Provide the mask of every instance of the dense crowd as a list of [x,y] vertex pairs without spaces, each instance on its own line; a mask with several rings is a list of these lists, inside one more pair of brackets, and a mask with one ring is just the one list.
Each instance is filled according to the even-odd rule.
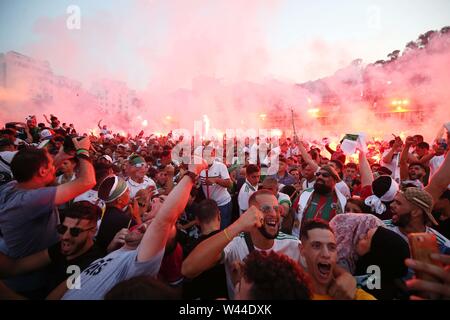
[[[54,114],[49,119],[44,115],[45,123],[38,123],[36,116],[28,116],[25,122],[6,122],[0,134],[0,299],[315,299],[385,300],[422,298],[435,299],[450,299],[450,159],[447,155],[450,133],[427,142],[419,135],[384,141],[371,141],[351,156],[338,143],[333,149],[325,138],[321,143],[283,136],[278,139],[246,137],[241,145],[235,138],[227,148],[215,148],[217,141],[202,139],[199,146],[174,134],[146,136],[143,130],[136,136],[115,134],[99,121],[99,135],[78,133],[73,124],[62,123]],[[177,147],[183,144],[191,146],[187,161]],[[269,152],[264,155],[259,152],[263,145]]]

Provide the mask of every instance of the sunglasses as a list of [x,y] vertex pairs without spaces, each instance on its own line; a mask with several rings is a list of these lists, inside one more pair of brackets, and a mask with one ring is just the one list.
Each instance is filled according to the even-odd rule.
[[83,232],[89,231],[95,228],[96,228],[96,226],[86,229],[82,229],[77,227],[73,227],[69,229],[67,226],[63,225],[64,224],[59,224],[56,229],[59,234],[62,235],[63,235],[69,230],[69,232],[72,237],[76,237]]
[[147,166],[147,164],[145,163],[138,163],[133,165],[135,166],[133,167],[140,168]]
[[327,178],[331,176],[331,174],[327,172],[316,172],[315,175],[316,177],[323,176],[325,178]]

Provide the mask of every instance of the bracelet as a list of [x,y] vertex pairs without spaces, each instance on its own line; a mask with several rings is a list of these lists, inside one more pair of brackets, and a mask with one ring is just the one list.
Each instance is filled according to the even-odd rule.
[[229,241],[232,241],[232,239],[228,234],[226,230],[226,227],[223,231],[226,237]]
[[76,152],[76,154],[85,153],[89,153],[89,151],[85,149],[79,148],[81,149],[77,149]]

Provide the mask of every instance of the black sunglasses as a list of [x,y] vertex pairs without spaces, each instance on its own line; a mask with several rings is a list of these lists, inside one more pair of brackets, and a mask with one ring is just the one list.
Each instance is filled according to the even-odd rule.
[[83,229],[76,227],[68,228],[68,227],[62,224],[59,224],[56,229],[57,229],[57,231],[60,235],[64,235],[67,231],[69,229],[69,232],[71,236],[76,237],[83,232],[91,230],[97,227],[95,226],[87,229]]
[[325,178],[327,178],[331,176],[331,174],[327,172],[316,172],[315,175],[316,177],[323,176]]

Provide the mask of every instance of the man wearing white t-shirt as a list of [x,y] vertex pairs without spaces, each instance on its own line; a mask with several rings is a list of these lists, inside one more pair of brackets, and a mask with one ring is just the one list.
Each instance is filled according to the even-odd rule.
[[130,191],[130,197],[134,198],[136,194],[139,190],[146,189],[156,190],[156,185],[154,181],[146,175],[148,170],[148,166],[144,159],[140,156],[136,155],[131,155],[128,161],[128,176],[129,176],[126,180],[128,187]]
[[239,192],[238,198],[238,202],[241,214],[248,209],[249,206],[248,201],[251,195],[258,190],[258,184],[260,177],[260,171],[259,167],[253,164],[251,164],[246,167],[246,179]]
[[430,170],[430,177],[434,176],[433,175],[442,164],[444,162],[445,158],[445,154],[448,148],[447,144],[442,142],[442,143],[437,144],[435,147],[435,151],[434,155],[429,162]]
[[400,153],[402,149],[403,143],[399,136],[394,140],[390,141],[389,146],[390,144],[390,148],[383,153],[380,165],[389,169],[392,173],[391,177],[399,183],[400,181],[400,166],[399,168],[400,160]]
[[229,296],[232,300],[234,296],[235,283],[233,281],[233,276],[236,262],[241,262],[252,250],[265,251],[272,251],[285,254],[292,259],[300,263],[299,240],[293,237],[279,232],[280,226],[280,215],[281,209],[275,196],[268,190],[259,190],[253,193],[249,200],[250,208],[235,222],[223,231],[209,238],[198,245],[184,261],[182,267],[182,271],[183,275],[189,278],[194,278],[215,265],[220,262],[225,264]]
[[231,222],[232,209],[231,196],[227,189],[227,188],[231,187],[232,183],[229,173],[225,164],[215,160],[215,149],[205,148],[203,154],[208,164],[208,168],[204,170],[200,173],[200,180],[205,197],[216,201],[221,214],[221,228],[222,230],[228,226]]

